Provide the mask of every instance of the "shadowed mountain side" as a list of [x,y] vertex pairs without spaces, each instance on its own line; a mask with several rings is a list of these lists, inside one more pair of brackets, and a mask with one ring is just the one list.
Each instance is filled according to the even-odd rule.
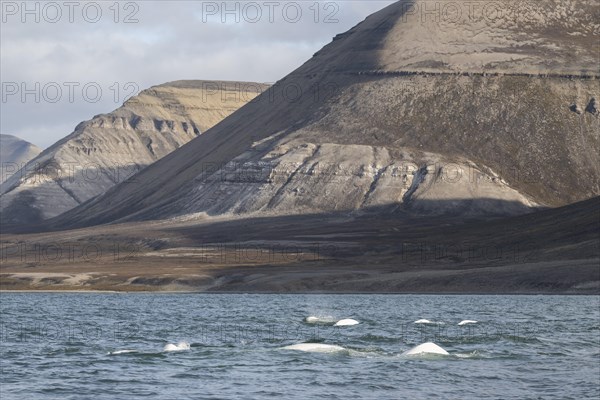
[[[223,166],[244,152],[251,149],[255,141],[261,141],[279,132],[290,132],[322,116],[327,111],[320,111],[320,107],[336,93],[339,83],[334,80],[328,80],[322,71],[308,72],[312,67],[307,63],[235,113],[235,118],[228,118],[204,134],[202,141],[194,141],[188,146],[183,146],[176,157],[165,157],[162,163],[156,166],[152,166],[135,178],[137,182],[152,180],[154,185],[161,188],[159,191],[124,183],[119,189],[111,190],[102,197],[109,200],[91,201],[78,210],[60,219],[59,225],[72,227],[85,226],[115,221],[149,207],[160,209],[161,205],[170,205],[180,192],[185,192],[187,188],[182,188],[186,182],[204,174],[210,175],[214,168]],[[370,23],[369,36],[363,40],[371,45],[382,42],[393,25],[407,10],[398,10],[386,17],[386,23]],[[376,68],[378,56],[370,49],[360,50],[361,69],[372,70]],[[157,212],[150,210],[146,213],[154,216]],[[138,217],[142,219],[148,218],[144,214]],[[342,50],[349,47],[343,44]],[[337,46],[334,42],[329,46]]]
[[[294,107],[288,109],[289,101],[283,98],[283,84],[279,83],[236,112],[234,118],[228,118],[201,136],[199,141],[194,140],[181,148],[174,157],[169,155],[162,159],[160,164],[150,166],[135,177],[136,182],[132,184],[126,182],[113,188],[100,198],[91,201],[56,220],[55,225],[67,227],[79,227],[116,221],[126,217],[130,219],[147,219],[151,216],[162,216],[161,207],[168,207],[182,194],[192,189],[188,184],[199,177],[212,175],[214,169],[225,165],[239,155],[251,149],[253,144],[280,131],[290,131],[313,118],[323,100],[320,96],[305,95],[301,97]],[[156,185],[160,190],[152,189]]]
[[[523,10],[532,16],[526,23],[515,23],[508,15],[496,21],[479,19],[453,25],[427,20],[400,1],[372,15],[318,52],[312,59],[205,134],[136,175],[136,184],[124,184],[52,221],[55,226],[67,228],[114,222],[160,219],[203,212],[213,215],[261,212],[267,214],[327,212],[356,209],[392,202],[403,203],[408,188],[380,192],[378,178],[392,173],[400,163],[413,163],[419,171],[433,161],[477,168],[487,179],[501,183],[483,193],[452,185],[425,184],[427,191],[409,197],[425,201],[480,198],[520,201],[524,207],[560,206],[600,195],[600,154],[599,116],[596,98],[600,98],[597,67],[598,49],[595,38],[597,5],[592,1],[568,2],[569,14],[562,11],[565,2],[543,0]],[[343,182],[329,186],[300,172],[319,168],[328,162],[350,177]],[[235,177],[266,165],[280,176],[250,183]],[[300,199],[306,188],[320,188],[310,200]],[[417,174],[409,173],[402,177],[410,187]],[[416,1],[410,5],[422,7],[426,2]],[[330,199],[341,198],[339,204]]]
[[[177,227],[165,230],[185,236],[195,243],[242,243],[260,240],[290,242],[337,242],[352,243],[356,245],[340,251],[345,262],[366,253],[382,262],[388,254],[392,263],[396,256],[409,253],[419,254],[423,250],[431,250],[430,256],[434,255],[435,245],[441,245],[449,249],[460,248],[462,244],[474,243],[482,248],[519,249],[526,251],[531,261],[545,261],[600,257],[600,196],[586,201],[556,209],[551,209],[509,218],[495,218],[484,221],[477,219],[464,222],[461,218],[412,216],[397,208],[383,207],[371,207],[359,213],[299,216],[261,217],[215,223],[208,226]],[[446,207],[443,201],[432,201],[428,208]],[[423,248],[402,248],[401,244],[424,244]],[[514,205],[495,202],[498,208],[509,208]],[[499,257],[496,261],[505,263],[511,259]]]
[[30,224],[56,216],[106,191],[209,129],[266,89],[268,85],[244,82],[198,81],[178,81],[152,87],[129,99],[119,108],[110,113],[98,115],[91,120],[80,123],[71,134],[56,143],[26,164],[0,186],[0,216],[3,224]]
[[[363,213],[336,213],[317,215],[264,217],[229,220],[222,217],[191,221],[170,221],[131,223],[60,232],[25,235],[2,235],[2,266],[0,284],[3,289],[67,289],[223,291],[262,292],[411,292],[469,293],[486,292],[519,293],[600,293],[600,197],[585,202],[515,217],[468,221],[444,217],[415,217],[398,210],[391,214],[389,208],[372,207]],[[57,248],[71,248],[67,256],[57,257]]]

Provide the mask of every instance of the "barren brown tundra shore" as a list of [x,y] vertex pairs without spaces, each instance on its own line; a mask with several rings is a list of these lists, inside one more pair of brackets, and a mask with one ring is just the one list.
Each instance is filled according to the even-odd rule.
[[428,217],[414,217],[397,210],[383,217],[381,211],[304,216],[217,217],[191,221],[163,221],[121,224],[61,232],[1,235],[2,254],[0,270],[0,290],[75,290],[216,292],[359,293],[542,293],[600,294],[600,256],[599,243],[600,197],[584,202],[516,217],[465,222]]

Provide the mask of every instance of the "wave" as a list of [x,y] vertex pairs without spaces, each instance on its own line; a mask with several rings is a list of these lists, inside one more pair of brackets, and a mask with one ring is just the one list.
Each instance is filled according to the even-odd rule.
[[454,353],[453,356],[460,359],[482,359],[486,358],[479,351],[475,350],[469,353]]
[[357,337],[356,339],[362,342],[373,343],[397,343],[402,341],[402,338],[397,336],[387,336],[368,333],[367,334]]
[[308,352],[329,353],[347,352],[349,350],[341,346],[325,344],[321,343],[300,343],[283,347],[282,350],[287,350]]
[[108,355],[117,355],[124,354],[135,353],[139,352],[137,350],[127,349],[122,349],[124,350],[119,350],[113,351],[108,353]]

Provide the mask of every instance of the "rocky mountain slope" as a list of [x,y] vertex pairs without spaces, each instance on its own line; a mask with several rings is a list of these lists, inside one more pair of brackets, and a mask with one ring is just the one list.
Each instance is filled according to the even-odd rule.
[[56,216],[92,198],[105,192],[116,184],[123,182],[139,171],[205,132],[269,87],[261,84],[235,82],[179,81],[153,87],[126,101],[124,105],[111,113],[99,115],[78,125],[73,133],[55,144],[27,164],[0,186],[0,202],[2,222],[6,224],[33,223]]
[[1,165],[0,180],[1,184],[15,172],[21,168],[26,163],[38,155],[42,150],[35,145],[11,135],[0,134],[0,161]]
[[121,221],[167,218],[193,214],[253,213],[280,214],[400,208],[419,214],[483,215],[524,213],[534,207],[559,206],[600,195],[600,146],[598,101],[600,97],[598,63],[599,4],[592,0],[544,0],[533,2],[495,1],[496,10],[474,10],[472,1],[430,2],[417,0],[396,2],[336,38],[305,64],[205,134],[136,175],[134,184],[121,184],[53,222],[58,228]]

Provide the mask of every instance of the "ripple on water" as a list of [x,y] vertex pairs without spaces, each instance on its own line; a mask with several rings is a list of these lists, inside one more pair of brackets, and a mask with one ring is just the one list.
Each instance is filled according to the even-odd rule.
[[[334,296],[276,295],[99,295],[3,294],[0,304],[0,321],[3,327],[0,357],[2,400],[22,399],[93,398],[101,400],[119,398],[297,398],[455,398],[458,392],[465,398],[519,399],[526,398],[587,398],[600,396],[597,379],[599,353],[597,343],[600,315],[597,298],[558,296],[416,296],[338,295]],[[403,352],[430,340],[449,352],[448,356],[402,357]],[[285,350],[280,348],[307,342],[341,347],[339,351],[320,353]],[[330,326],[350,316],[361,322],[359,326],[340,328]],[[94,335],[76,336],[87,327],[94,326]],[[423,315],[435,324],[413,324]],[[53,326],[53,335],[46,334],[39,324]],[[458,326],[459,322],[467,319],[480,322]],[[322,318],[312,322],[303,319],[306,315]],[[174,351],[165,351],[166,345],[173,345]]]

